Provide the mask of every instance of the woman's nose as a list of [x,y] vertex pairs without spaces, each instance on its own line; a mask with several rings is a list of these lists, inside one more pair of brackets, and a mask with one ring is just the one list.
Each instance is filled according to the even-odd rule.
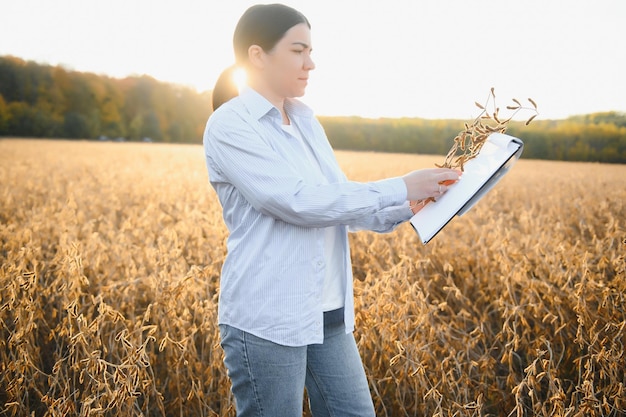
[[315,69],[315,64],[311,57],[309,56],[308,56],[305,62],[305,66],[307,70],[311,70]]

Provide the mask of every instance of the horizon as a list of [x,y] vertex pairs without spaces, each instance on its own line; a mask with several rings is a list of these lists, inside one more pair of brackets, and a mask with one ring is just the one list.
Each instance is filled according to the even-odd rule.
[[[539,119],[564,119],[573,116],[614,111],[620,113],[626,112],[626,60],[618,55],[620,39],[626,38],[626,27],[620,23],[626,15],[626,4],[617,0],[603,0],[592,3],[581,1],[556,1],[545,4],[538,0],[503,5],[496,0],[482,0],[469,4],[461,0],[451,0],[447,2],[392,0],[384,4],[344,1],[331,6],[295,0],[286,3],[303,12],[311,22],[314,57],[317,67],[312,73],[304,100],[320,116],[379,118],[473,119],[478,114],[475,102],[483,104],[491,87],[495,88],[498,104],[504,107],[514,98],[524,101],[530,96],[539,104]],[[0,27],[0,37],[11,40],[0,45],[0,55],[11,55],[24,60],[117,78],[147,75],[159,81],[191,87],[200,92],[210,90],[222,69],[233,63],[232,33],[239,17],[247,7],[258,2],[240,0],[216,4],[207,1],[185,0],[175,3],[113,0],[105,4],[66,0],[50,3],[40,0],[2,1],[2,8],[10,19]]]
[[[0,55],[2,57],[8,57],[18,59],[27,63],[31,62],[43,66],[49,66],[62,69],[68,72],[77,72],[83,74],[88,74],[100,77],[106,77],[117,80],[123,80],[127,78],[134,78],[149,77],[160,83],[173,85],[194,90],[197,94],[210,93],[212,90],[205,90],[201,91],[193,86],[173,81],[161,80],[149,74],[130,74],[121,77],[113,76],[108,74],[89,71],[80,71],[62,64],[52,64],[35,61],[12,55]],[[414,116],[363,116],[355,114],[337,115],[316,114],[316,116],[326,118],[361,118],[370,120],[385,119],[413,119],[455,121],[467,121],[468,119],[453,117],[438,117],[436,118],[422,117],[418,115]],[[603,110],[586,113],[572,114],[567,117],[546,119],[547,118],[539,118],[540,112],[535,120],[540,121],[548,121],[552,120],[557,121],[566,120],[571,118],[582,117],[595,114],[602,114],[613,113],[622,115],[626,115],[626,111],[612,110]],[[481,111],[477,106],[475,102],[473,107],[477,113]],[[512,122],[525,122],[521,119],[513,119]],[[476,118],[477,114],[474,114],[471,119]],[[522,104],[528,105],[526,102]]]

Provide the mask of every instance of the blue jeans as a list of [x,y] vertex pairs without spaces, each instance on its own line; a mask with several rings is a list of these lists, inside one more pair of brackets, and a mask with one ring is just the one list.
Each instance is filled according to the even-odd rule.
[[342,417],[346,416],[365,417],[375,416],[373,404],[361,359],[352,333],[346,334],[343,321],[333,322],[324,321],[324,343],[298,347],[289,347],[274,343],[227,325],[220,325],[221,343],[225,353],[225,363],[232,386],[238,417],[302,417],[303,409],[304,388],[306,388],[313,417]]

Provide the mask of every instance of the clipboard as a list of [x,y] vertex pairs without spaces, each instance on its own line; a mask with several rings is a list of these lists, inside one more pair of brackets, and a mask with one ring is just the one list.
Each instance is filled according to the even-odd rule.
[[464,171],[459,181],[450,187],[444,195],[435,201],[428,204],[411,218],[410,222],[424,244],[428,243],[434,237],[456,216],[461,216],[466,213],[480,201],[509,171],[521,156],[524,145],[520,139],[503,133],[492,133],[485,142],[478,156],[464,164]]

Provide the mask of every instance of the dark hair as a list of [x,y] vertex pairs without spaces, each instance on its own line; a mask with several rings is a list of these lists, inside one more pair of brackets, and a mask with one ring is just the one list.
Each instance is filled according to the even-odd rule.
[[298,24],[304,23],[310,28],[310,23],[302,13],[288,6],[280,4],[269,4],[265,5],[259,4],[248,8],[241,17],[235,29],[233,37],[233,43],[236,65],[230,66],[219,76],[212,93],[212,102],[214,111],[225,102],[238,95],[238,90],[232,76],[237,65],[242,66],[248,61],[248,50],[250,46],[257,45],[267,52],[272,50],[289,29]]

